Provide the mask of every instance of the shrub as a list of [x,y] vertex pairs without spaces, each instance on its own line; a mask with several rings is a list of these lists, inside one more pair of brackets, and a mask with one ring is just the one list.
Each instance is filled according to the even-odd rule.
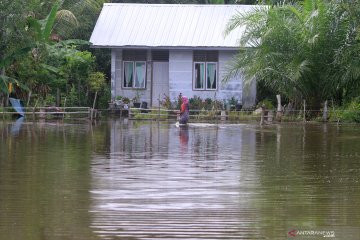
[[360,123],[360,99],[358,98],[356,98],[347,105],[344,110],[341,117],[342,120],[347,121]]
[[273,109],[275,108],[272,102],[268,99],[264,99],[257,104],[257,108],[263,107],[261,106],[264,104],[266,109]]
[[198,96],[194,96],[194,97],[189,99],[190,107],[193,110],[200,110],[204,108],[203,100],[199,97]]
[[162,100],[160,101],[160,105],[167,109],[170,109],[171,107],[171,102],[170,97],[165,94],[164,95],[164,96]]

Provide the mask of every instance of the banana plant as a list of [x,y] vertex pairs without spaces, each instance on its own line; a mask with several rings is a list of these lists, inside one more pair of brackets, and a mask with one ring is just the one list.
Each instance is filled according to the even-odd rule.
[[[31,52],[32,56],[36,59],[40,59],[42,55],[47,53],[60,55],[61,54],[65,57],[73,54],[78,51],[72,46],[85,45],[89,44],[89,42],[84,40],[76,39],[65,40],[57,42],[52,39],[53,31],[57,21],[64,21],[76,27],[78,24],[76,17],[70,10],[60,9],[62,5],[63,1],[60,0],[55,2],[46,18],[38,20],[32,16],[27,18],[27,24],[29,34],[32,34],[33,40],[28,46],[14,50],[12,53],[0,60],[0,69],[2,69],[0,76],[0,92],[8,93],[8,83],[14,83],[24,90],[28,90],[25,84],[21,84],[18,80],[5,75],[5,70],[17,60],[20,58],[25,56]],[[44,63],[39,63],[40,66],[56,74],[60,74],[60,70],[54,66],[50,66]]]
[[31,47],[27,47],[16,50],[12,53],[4,58],[0,60],[0,69],[4,69],[0,75],[0,92],[8,94],[9,92],[9,87],[8,87],[10,83],[14,84],[19,87],[25,90],[29,90],[26,86],[16,79],[5,75],[5,69],[18,59],[26,55],[31,49]]

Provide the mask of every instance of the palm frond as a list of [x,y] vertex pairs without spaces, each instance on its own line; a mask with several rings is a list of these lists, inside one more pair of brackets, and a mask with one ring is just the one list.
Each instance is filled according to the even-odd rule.
[[59,10],[56,14],[56,20],[59,22],[64,22],[74,27],[78,26],[79,25],[78,21],[76,17],[72,12],[68,10],[62,9],[63,10]]
[[49,14],[46,19],[45,25],[43,29],[43,36],[42,36],[45,41],[48,41],[52,30],[56,19],[57,13],[60,7],[60,1],[57,1],[53,6]]

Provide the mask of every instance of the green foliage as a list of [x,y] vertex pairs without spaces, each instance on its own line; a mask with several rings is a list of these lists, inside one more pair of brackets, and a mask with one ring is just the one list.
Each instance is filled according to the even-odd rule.
[[122,99],[124,104],[129,104],[130,103],[130,99],[127,97],[123,97],[123,99]]
[[[247,28],[241,39],[241,47],[252,45],[252,48],[242,48],[236,59],[229,67],[229,74],[227,78],[243,71],[247,83],[256,80],[272,91],[288,98],[300,102],[303,98],[313,107],[319,109],[320,103],[327,99],[334,98],[338,103],[350,92],[359,92],[360,86],[359,82],[360,72],[359,68],[360,58],[360,50],[359,43],[356,38],[359,27],[358,12],[354,13],[351,7],[346,8],[347,4],[332,1],[318,0],[306,0],[299,4],[280,4],[270,7],[256,7],[252,13],[239,13],[232,18],[227,27],[228,32],[243,25]],[[357,9],[360,4],[356,3]]]
[[190,108],[193,110],[201,110],[203,107],[203,100],[198,96],[194,96],[194,97],[189,99]]
[[90,88],[91,90],[96,92],[101,91],[104,87],[106,83],[106,78],[104,73],[99,72],[89,73],[89,80],[88,78]]
[[171,103],[170,97],[168,95],[164,94],[164,96],[162,100],[160,101],[160,105],[165,108],[167,109],[171,109],[172,104]]
[[[99,11],[103,2],[98,0],[78,0],[72,1],[66,4],[61,0],[51,0],[40,4],[36,1],[12,1],[4,0],[4,6],[0,10],[0,26],[5,27],[5,31],[0,31],[0,36],[2,40],[0,46],[0,70],[4,70],[0,74],[0,91],[7,93],[7,86],[9,82],[15,83],[15,89],[18,97],[23,98],[27,95],[24,90],[33,92],[32,96],[36,96],[39,100],[47,98],[48,94],[55,96],[57,89],[65,92],[69,89],[74,90],[71,86],[78,85],[78,105],[87,104],[88,87],[87,78],[89,73],[93,71],[95,59],[89,51],[83,53],[78,50],[78,46],[89,45],[88,41],[77,39],[67,39],[70,35],[61,34],[81,25],[75,16],[74,12],[79,13],[78,9],[81,7],[85,11],[84,7],[88,6],[96,2]],[[64,8],[64,6],[76,11],[70,11]],[[89,8],[85,10],[89,13]]]
[[67,102],[66,100],[66,106],[70,107],[79,106],[78,103],[78,93],[74,85],[72,85],[69,92],[68,92],[66,96],[67,96],[66,98]]
[[92,104],[85,98],[89,84],[89,76],[93,69],[93,65],[95,61],[95,59],[91,53],[86,51],[76,52],[74,54],[66,56],[66,60],[61,66],[64,76],[67,80],[68,85],[72,86],[72,91],[75,86],[78,93],[77,100],[77,106],[84,106]]
[[132,110],[132,114],[135,116],[132,118],[139,120],[143,119],[144,120],[161,119],[167,119],[169,118],[169,114],[167,111],[161,110],[153,110],[149,112],[145,113],[143,113],[139,110]]
[[264,105],[266,109],[273,109],[275,108],[272,102],[270,101],[272,100],[266,99],[265,99],[261,101],[257,104],[256,108],[259,108],[263,106]]
[[222,109],[223,105],[224,104],[220,101],[211,99],[211,98],[202,99],[202,98],[198,96],[194,96],[194,97],[189,99],[190,109],[193,110],[218,110]]
[[111,100],[111,90],[109,85],[105,85],[101,92],[100,96],[99,94],[98,104],[98,108],[101,109],[107,109],[108,107],[108,103],[110,98]]
[[231,121],[250,121],[254,120],[258,121],[260,120],[258,115],[254,114],[250,113],[252,112],[240,111],[229,111],[228,114],[228,120]]
[[56,102],[55,97],[52,95],[47,95],[43,101],[42,105],[47,106],[55,106]]
[[342,107],[334,108],[334,109],[330,111],[330,121],[345,122],[353,122],[360,123],[360,98],[358,97],[359,98],[355,98],[344,106]]

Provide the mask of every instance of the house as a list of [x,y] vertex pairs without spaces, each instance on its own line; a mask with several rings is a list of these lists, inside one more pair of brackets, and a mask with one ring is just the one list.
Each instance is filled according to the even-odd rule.
[[164,96],[169,96],[171,100],[175,101],[180,93],[190,98],[196,96],[203,99],[210,98],[222,101],[234,98],[245,107],[249,107],[255,104],[256,88],[255,83],[245,89],[241,75],[234,77],[224,84],[222,80],[226,72],[227,65],[239,50],[239,39],[245,28],[239,28],[224,37],[224,30],[230,18],[239,11],[250,11],[253,6],[243,5],[203,5],[181,4],[156,4],[108,3],[104,5],[90,39],[93,48],[111,48],[111,88],[112,100],[117,96],[124,96],[130,98],[139,97],[141,102],[147,102],[149,106],[159,106],[160,102]]

